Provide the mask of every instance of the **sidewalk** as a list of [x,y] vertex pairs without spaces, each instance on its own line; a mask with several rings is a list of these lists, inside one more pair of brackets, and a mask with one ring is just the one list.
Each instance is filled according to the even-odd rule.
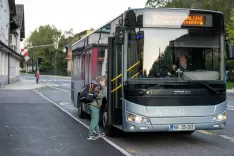
[[2,86],[0,89],[1,90],[30,90],[38,88],[44,87],[47,85],[40,83],[42,84],[38,83],[40,84],[36,84],[36,81],[32,80],[26,80],[21,78],[20,81],[21,82],[18,82]]
[[230,93],[234,93],[234,88],[232,89],[227,89],[227,91],[225,92]]

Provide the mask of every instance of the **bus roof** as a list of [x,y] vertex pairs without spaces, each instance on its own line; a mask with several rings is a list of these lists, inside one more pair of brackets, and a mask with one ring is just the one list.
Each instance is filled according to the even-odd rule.
[[134,9],[130,9],[126,10],[121,14],[115,18],[111,20],[105,24],[98,28],[88,35],[87,35],[79,40],[73,43],[72,46],[73,48],[73,46],[81,41],[87,37],[93,34],[98,32],[101,28],[105,26],[118,18],[129,11],[145,10],[157,10],[155,9],[160,10],[186,10],[195,11],[208,12],[222,14],[223,16],[223,13],[219,11],[209,10],[199,9],[183,8],[136,8]]

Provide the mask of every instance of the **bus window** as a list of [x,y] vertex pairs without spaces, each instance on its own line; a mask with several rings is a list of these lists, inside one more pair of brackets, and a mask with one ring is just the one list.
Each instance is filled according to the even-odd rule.
[[97,73],[97,63],[98,65],[97,58],[97,54],[98,56],[97,52],[98,54],[97,49],[98,48],[92,48],[92,50],[90,50],[91,56],[90,64],[89,77],[89,83],[93,81],[95,81]]
[[107,56],[106,52],[107,48],[103,47],[100,47],[98,50],[98,63],[97,76],[101,76],[99,75],[104,76],[106,75],[106,71],[102,71],[106,69],[106,58],[107,58],[106,54]]
[[85,52],[82,56],[82,60],[81,69],[81,80],[84,80],[85,79],[85,75],[84,71],[85,67]]
[[89,69],[90,61],[89,63],[90,59],[90,56],[89,51],[86,51],[85,54],[85,84],[88,84],[89,82]]

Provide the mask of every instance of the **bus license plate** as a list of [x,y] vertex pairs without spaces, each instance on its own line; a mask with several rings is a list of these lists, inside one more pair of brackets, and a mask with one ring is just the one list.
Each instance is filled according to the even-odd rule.
[[195,125],[193,124],[178,124],[176,125],[171,125],[170,128],[171,131],[184,131],[191,130],[195,130]]

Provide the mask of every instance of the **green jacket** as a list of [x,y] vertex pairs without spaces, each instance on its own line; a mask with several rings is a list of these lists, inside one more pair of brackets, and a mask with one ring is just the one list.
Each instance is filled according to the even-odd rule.
[[97,100],[95,100],[91,103],[87,104],[90,105],[91,105],[95,107],[100,108],[102,105],[102,101],[103,95],[102,90],[101,90],[97,97]]

